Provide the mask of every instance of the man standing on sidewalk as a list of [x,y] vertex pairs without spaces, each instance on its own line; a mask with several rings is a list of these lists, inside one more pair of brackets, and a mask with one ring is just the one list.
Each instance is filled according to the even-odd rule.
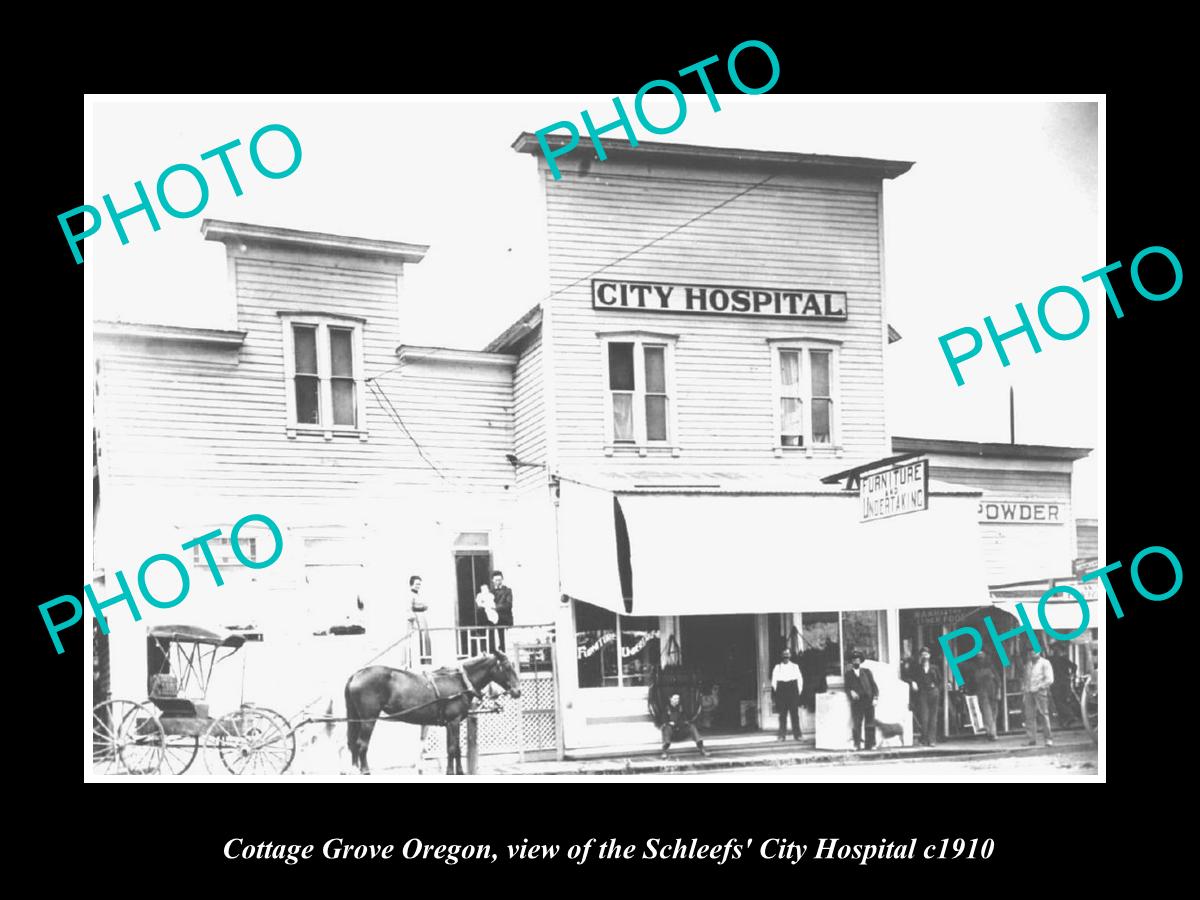
[[921,730],[921,742],[926,746],[934,746],[937,741],[937,715],[939,695],[942,685],[940,671],[931,662],[931,652],[929,646],[921,646],[918,663],[912,667],[910,686],[914,693],[915,709]]
[[862,667],[863,653],[856,650],[851,653],[851,668],[846,671],[844,679],[845,689],[850,699],[852,718],[852,735],[856,751],[862,749],[864,725],[865,729],[866,750],[874,749],[874,706],[879,692],[870,671]]
[[972,692],[977,698],[989,741],[997,741],[995,713],[997,700],[999,693],[999,676],[986,650],[982,649],[978,652],[972,675]]
[[1026,746],[1036,746],[1038,722],[1040,720],[1046,738],[1045,742],[1047,746],[1053,746],[1051,727],[1049,716],[1049,690],[1054,681],[1054,671],[1048,660],[1030,648],[1022,672],[1022,687],[1024,694],[1024,717],[1027,736]]
[[790,715],[794,738],[799,741],[801,737],[798,714],[801,676],[799,668],[791,659],[790,650],[785,647],[781,654],[781,660],[774,668],[772,675],[772,687],[779,716],[779,725],[778,740],[786,741],[786,718]]

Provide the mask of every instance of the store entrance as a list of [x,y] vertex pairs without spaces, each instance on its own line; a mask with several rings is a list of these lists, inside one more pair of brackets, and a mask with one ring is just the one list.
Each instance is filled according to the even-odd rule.
[[706,701],[699,726],[707,733],[733,733],[755,728],[756,721],[750,706],[757,703],[757,651],[755,633],[755,617],[751,614],[680,616],[680,639],[683,663],[698,671],[702,694],[712,696],[715,685],[716,706]]

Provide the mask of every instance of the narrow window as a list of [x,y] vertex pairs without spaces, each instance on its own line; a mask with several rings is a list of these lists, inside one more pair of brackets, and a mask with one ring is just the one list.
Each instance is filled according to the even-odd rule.
[[333,414],[333,424],[351,427],[357,427],[355,394],[356,390],[353,365],[353,331],[349,329],[330,327],[331,379]]
[[826,350],[811,350],[809,355],[812,381],[812,444],[831,444],[831,426],[832,400],[830,382],[830,365],[831,353]]
[[635,441],[634,418],[634,392],[635,388],[633,343],[612,342],[608,344],[609,360],[609,376],[613,415],[613,442],[631,442]]
[[319,393],[320,381],[317,362],[317,354],[316,327],[296,325],[293,329],[295,356],[295,389],[297,422],[301,424],[320,424],[319,406]]
[[645,377],[645,400],[647,441],[667,441],[667,407],[668,401],[666,383],[665,346],[650,346],[644,347]]
[[799,447],[804,445],[801,384],[800,374],[801,364],[801,350],[782,350],[779,355],[780,361],[780,382],[781,386],[780,405],[781,428],[780,445],[786,447]]

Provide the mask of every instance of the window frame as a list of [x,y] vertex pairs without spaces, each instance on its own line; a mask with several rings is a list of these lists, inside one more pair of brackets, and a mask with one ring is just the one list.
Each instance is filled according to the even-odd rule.
[[[623,636],[622,619],[651,618],[658,618],[658,624],[654,629],[661,653],[663,629],[662,617],[646,617],[617,613],[602,607],[597,608],[614,616],[615,635],[612,642],[616,656],[616,683],[585,686],[579,683],[579,675],[578,636],[579,632],[577,608],[572,603],[572,625],[576,654],[575,659],[577,683],[580,691],[646,691],[646,684],[627,684],[639,676],[627,675],[624,671]],[[609,642],[602,642],[595,652],[601,655],[604,651],[603,644]],[[601,682],[605,679],[601,662]]]
[[[843,456],[843,448],[840,415],[841,408],[839,359],[842,342],[838,340],[788,337],[767,339],[771,355],[771,376],[772,392],[773,452],[776,457],[782,457],[786,453],[803,453],[806,458],[822,455],[833,455],[839,458]],[[788,351],[800,353],[800,380],[798,396],[800,402],[803,446],[785,446],[782,442],[782,401],[785,397],[781,371],[781,354]],[[829,353],[830,439],[828,443],[813,444],[813,377],[812,355],[814,351]]]
[[[300,435],[318,435],[330,442],[335,437],[356,437],[365,442],[368,437],[366,416],[363,338],[365,319],[326,313],[280,312],[282,326],[287,420],[285,430],[288,438],[293,439]],[[314,328],[316,332],[316,355],[318,386],[318,423],[300,423],[297,417],[295,341],[296,326]],[[352,375],[354,390],[355,426],[334,424],[331,329],[351,331]]]
[[[673,457],[679,455],[677,412],[677,394],[674,370],[674,355],[679,335],[654,331],[638,330],[636,331],[598,332],[602,362],[604,420],[602,445],[606,456],[612,456],[619,451],[635,451],[640,456],[647,456],[650,451],[669,451]],[[610,345],[614,343],[629,343],[633,345],[634,387],[632,393],[634,436],[632,441],[616,441],[613,396],[614,391],[611,387]],[[666,440],[648,440],[645,351],[647,347],[663,347],[664,382],[666,403]],[[651,392],[656,397],[661,392]]]

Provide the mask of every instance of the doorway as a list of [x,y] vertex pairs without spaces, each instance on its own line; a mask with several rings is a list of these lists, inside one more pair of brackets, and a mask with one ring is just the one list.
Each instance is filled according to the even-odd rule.
[[705,718],[709,723],[706,730],[711,733],[734,733],[757,728],[757,716],[749,711],[748,704],[757,704],[757,648],[754,614],[734,614],[728,615],[680,616],[680,639],[683,664],[697,670],[702,694],[709,694],[714,684],[717,689],[717,706]]

